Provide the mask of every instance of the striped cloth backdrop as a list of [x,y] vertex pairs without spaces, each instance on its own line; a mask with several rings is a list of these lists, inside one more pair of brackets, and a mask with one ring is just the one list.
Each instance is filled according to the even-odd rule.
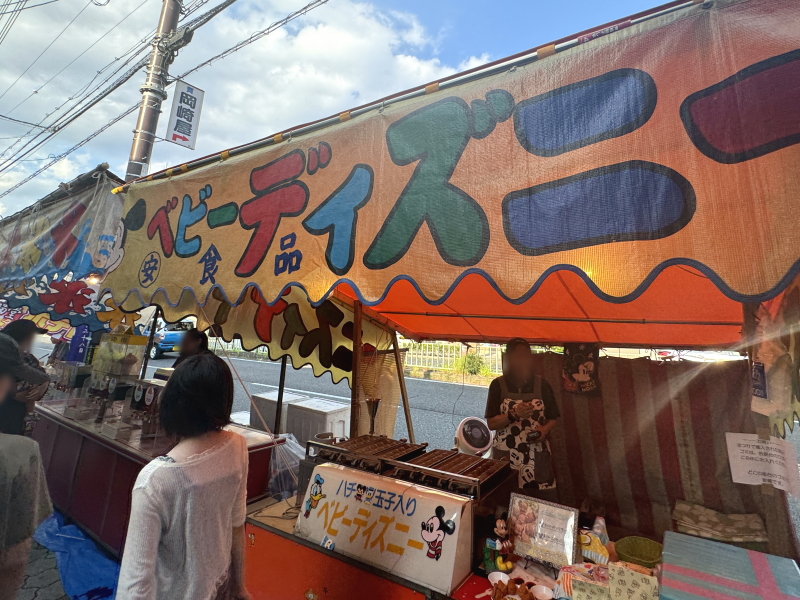
[[560,383],[563,356],[550,353],[535,355],[536,369],[552,385],[561,414],[560,424],[554,431],[552,439],[560,501],[578,508],[584,499],[603,507],[608,524],[659,537],[672,528],[671,513],[677,499],[682,499],[725,513],[758,513],[764,518],[770,538],[771,553],[795,557],[794,541],[784,494],[763,495],[761,488],[732,483],[725,440],[725,432],[755,432],[755,419],[760,417],[749,410],[749,375],[746,361],[711,363],[674,362],[660,363],[646,359],[601,358],[599,366],[601,397],[587,397],[563,392]]

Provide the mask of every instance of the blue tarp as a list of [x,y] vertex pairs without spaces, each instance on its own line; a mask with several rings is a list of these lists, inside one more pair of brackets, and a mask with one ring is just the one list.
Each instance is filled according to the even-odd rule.
[[65,524],[64,518],[59,512],[55,512],[40,525],[34,534],[34,539],[55,554],[64,591],[73,600],[106,600],[114,597],[119,573],[119,564],[102,552],[91,539],[86,536],[77,526]]

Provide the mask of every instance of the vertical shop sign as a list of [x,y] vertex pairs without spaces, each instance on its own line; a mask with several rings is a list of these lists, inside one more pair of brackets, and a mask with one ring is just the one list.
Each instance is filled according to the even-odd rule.
[[204,95],[204,91],[181,81],[176,81],[168,126],[165,138],[169,141],[193,150],[195,147],[200,117]]

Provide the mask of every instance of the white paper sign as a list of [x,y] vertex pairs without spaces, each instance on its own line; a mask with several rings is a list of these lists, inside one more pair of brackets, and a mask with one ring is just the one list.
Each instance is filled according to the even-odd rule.
[[397,480],[332,464],[315,466],[294,530],[295,535],[312,541],[329,550],[347,555],[447,595],[469,575],[472,552],[472,504],[470,499]]
[[197,134],[204,95],[204,91],[181,81],[176,81],[173,96],[173,104],[171,110],[165,138],[169,141],[191,149],[195,148]]
[[744,434],[727,432],[726,439],[733,482],[751,485],[771,484],[776,488],[790,493],[800,498],[800,479],[796,454],[794,447],[790,442],[771,436],[769,441],[763,441],[755,434]]

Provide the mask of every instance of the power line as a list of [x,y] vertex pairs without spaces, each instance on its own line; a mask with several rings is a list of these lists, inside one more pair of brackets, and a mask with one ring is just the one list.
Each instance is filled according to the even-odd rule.
[[86,138],[63,153],[57,156],[47,164],[41,167],[36,171],[13,186],[0,194],[0,198],[4,197],[33,179],[51,167],[65,158],[70,154],[84,145],[124,118],[139,108],[138,102],[94,132]]
[[[66,127],[100,101],[122,85],[138,71],[149,63],[149,56],[142,59],[112,83],[89,100],[88,104],[84,104],[92,93],[96,91],[137,56],[139,52],[135,52],[125,63],[119,67],[90,92],[87,93],[81,98],[63,115],[49,124],[48,128],[52,133],[37,143],[37,139],[43,134],[41,133],[31,139],[0,165],[0,173],[4,172],[13,167],[17,161],[27,156],[41,146],[45,144],[58,132]],[[190,29],[193,31],[207,23],[225,8],[237,0],[225,0],[224,2],[198,17],[185,26],[182,30]],[[23,138],[19,138],[1,154],[5,154],[16,146]],[[69,99],[56,108],[55,113],[73,98]]]
[[[115,58],[96,72],[92,79],[76,91],[52,111],[44,116],[34,127],[42,129],[41,125],[48,117],[56,113],[78,96],[82,96],[68,112],[72,110],[111,79],[140,54],[151,46],[155,33],[155,28],[120,56]],[[0,139],[11,139],[15,140],[12,144],[0,153],[1,159],[19,143],[32,135],[37,138],[42,133],[34,134],[32,129],[20,136],[4,137]],[[96,79],[116,63],[122,60],[129,55],[131,56],[113,71],[90,92],[86,91],[94,83]],[[207,3],[210,0],[196,0],[187,6],[181,21]],[[45,3],[55,2],[60,0],[51,0]],[[18,151],[11,158],[20,152]]]
[[248,38],[240,42],[234,46],[210,58],[189,70],[179,76],[171,78],[173,81],[184,78],[200,69],[226,57],[234,53],[248,45],[264,37],[314,9],[327,3],[330,0],[314,0],[302,8],[290,14],[283,19],[274,23],[262,30],[255,32]]
[[22,5],[21,7],[12,9],[5,12],[0,12],[0,16],[8,14],[12,14],[16,12],[30,9],[35,8],[42,6],[60,1],[61,0],[49,0],[35,5],[25,6],[28,0],[18,0],[17,2],[9,3],[3,6],[3,10],[7,9],[9,4],[13,4]]
[[[326,3],[330,0],[314,0],[302,8],[290,14],[283,19],[272,24],[268,27],[254,33],[248,38],[209,59],[176,77],[172,78],[173,82],[184,77],[229,55],[258,40],[312,10]],[[31,180],[64,158],[96,137],[101,133],[139,108],[140,102],[129,108],[102,127],[74,146],[56,157],[52,161],[13,186],[0,194],[1,199]],[[47,138],[29,150],[10,165],[0,168],[0,173],[4,172],[42,145],[46,143],[61,132],[67,126],[94,105],[110,93],[113,89],[109,91],[104,90],[93,99],[91,104],[83,108],[67,122],[51,131]],[[142,62],[147,63],[149,58],[142,61],[117,80],[117,87],[129,79],[131,71],[140,69]],[[217,10],[213,9],[193,22],[207,23],[208,19],[201,20],[210,13],[218,14]]]
[[92,4],[92,0],[89,1],[79,12],[61,31],[56,37],[37,57],[17,78],[0,96],[1,100],[16,84],[38,61],[47,51],[63,34],[88,7]]
[[0,115],[0,119],[3,119],[12,122],[46,130],[49,129],[38,124],[31,123],[26,121],[13,118],[4,115]]
[[[17,7],[9,12],[2,13],[9,15],[0,32],[0,45],[4,42],[7,36],[17,19],[27,0],[22,0]],[[8,0],[3,7],[5,9],[12,3]]]
[[54,75],[35,90],[27,97],[18,103],[17,105],[6,113],[10,114],[32,97],[40,92],[45,87],[90,50],[97,44],[142,7],[149,0],[143,0],[142,2],[100,37]]

